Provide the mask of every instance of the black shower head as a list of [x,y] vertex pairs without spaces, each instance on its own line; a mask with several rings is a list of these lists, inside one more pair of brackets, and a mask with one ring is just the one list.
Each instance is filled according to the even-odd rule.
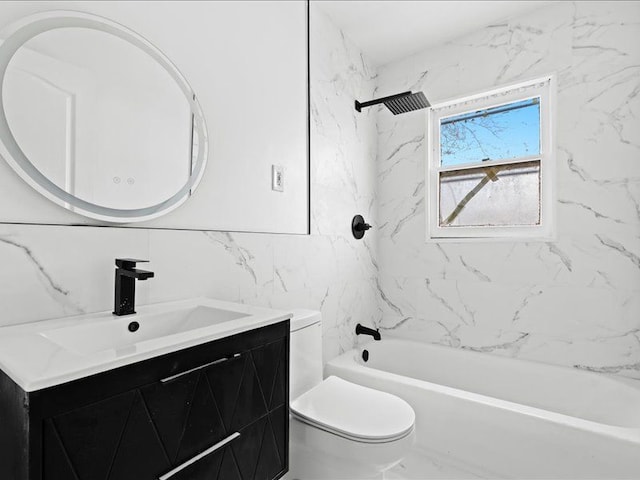
[[382,103],[395,115],[429,107],[430,104],[423,92],[412,93],[410,91],[361,103],[356,100],[355,103],[355,108],[359,113],[362,108],[371,106]]
[[431,106],[423,92],[418,92],[416,93],[411,93],[405,96],[401,96],[384,102],[385,106],[395,115],[425,108]]

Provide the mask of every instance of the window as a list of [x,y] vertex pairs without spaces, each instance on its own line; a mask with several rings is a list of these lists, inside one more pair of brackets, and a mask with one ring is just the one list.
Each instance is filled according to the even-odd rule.
[[428,238],[436,240],[444,239],[499,238],[551,239],[553,232],[553,206],[554,150],[552,130],[553,92],[553,77],[549,77],[431,106],[429,112],[428,131],[429,143],[427,170]]

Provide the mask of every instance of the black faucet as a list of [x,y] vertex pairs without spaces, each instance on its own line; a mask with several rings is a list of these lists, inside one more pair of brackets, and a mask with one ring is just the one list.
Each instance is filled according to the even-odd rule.
[[135,280],[144,280],[154,277],[154,272],[136,269],[136,263],[149,262],[146,260],[140,260],[128,258],[119,258],[115,259],[116,266],[115,277],[114,314],[119,316],[135,314]]
[[355,330],[356,335],[364,334],[373,336],[374,340],[381,340],[381,336],[378,329],[374,330],[374,329],[363,326],[362,325],[358,323]]

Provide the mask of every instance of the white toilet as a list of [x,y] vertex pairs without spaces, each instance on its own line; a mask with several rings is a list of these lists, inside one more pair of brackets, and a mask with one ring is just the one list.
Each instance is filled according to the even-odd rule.
[[290,469],[286,479],[382,479],[385,471],[400,462],[413,443],[415,435],[414,431],[415,413],[409,404],[396,396],[349,382],[337,377],[322,378],[322,338],[321,316],[319,312],[306,310],[296,310],[291,321],[290,362]]

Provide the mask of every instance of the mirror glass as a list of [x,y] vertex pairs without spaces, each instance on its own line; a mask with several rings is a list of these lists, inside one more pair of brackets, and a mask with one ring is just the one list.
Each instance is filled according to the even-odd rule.
[[206,161],[206,131],[202,114],[194,93],[180,73],[162,53],[134,32],[100,17],[72,12],[48,12],[21,21],[4,36],[0,51],[1,98],[0,135],[4,149],[3,156],[26,181],[43,194],[66,208],[93,218],[115,222],[130,222],[155,218],[177,207],[191,195],[202,175]]

